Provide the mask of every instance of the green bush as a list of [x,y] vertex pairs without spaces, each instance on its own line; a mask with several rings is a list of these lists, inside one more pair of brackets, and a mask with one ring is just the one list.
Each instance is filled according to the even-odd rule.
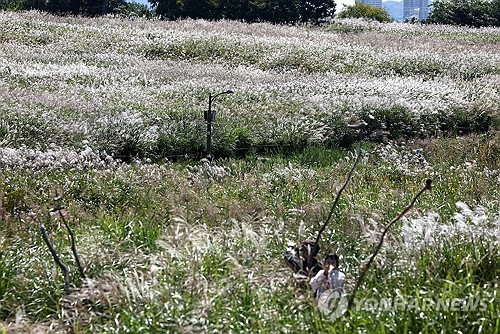
[[457,135],[461,135],[473,133],[486,133],[491,129],[494,123],[493,117],[487,112],[478,109],[468,110],[457,108],[451,111],[450,115],[443,115],[440,118],[440,128],[443,133]]
[[360,118],[368,121],[368,127],[365,133],[369,134],[371,140],[374,140],[379,142],[401,138],[409,138],[421,135],[420,131],[421,127],[418,123],[418,121],[405,107],[396,105],[389,108],[364,108],[360,113]]
[[338,15],[339,18],[362,18],[366,19],[375,20],[379,22],[392,22],[392,19],[386,9],[382,8],[376,8],[368,4],[363,3],[356,0],[354,6],[348,6],[341,12]]

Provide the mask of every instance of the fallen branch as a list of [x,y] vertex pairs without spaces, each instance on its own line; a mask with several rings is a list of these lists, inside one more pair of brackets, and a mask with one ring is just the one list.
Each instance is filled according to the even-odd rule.
[[71,247],[80,275],[82,279],[86,279],[86,275],[85,274],[78,255],[77,253],[74,235],[67,222],[61,210],[65,208],[64,207],[60,205],[60,197],[58,196],[56,191],[56,197],[55,199],[56,203],[56,207],[50,210],[52,212],[58,211],[60,217],[70,236],[71,242]]
[[47,235],[45,228],[43,224],[40,224],[40,228],[42,235],[43,239],[45,242],[53,258],[56,263],[60,268],[63,273],[65,282],[65,286],[64,287],[66,294],[70,294],[71,292],[70,287],[70,283],[69,272],[67,266],[61,261],[56,252],[56,251],[53,246]]
[[371,257],[366,263],[364,268],[359,277],[353,290],[352,294],[349,299],[347,309],[350,310],[353,306],[355,295],[365,276],[375,257],[378,253],[383,244],[384,238],[391,226],[407,213],[413,206],[418,198],[425,190],[431,190],[432,180],[427,178],[425,185],[413,199],[409,205],[396,217],[388,224],[381,235],[380,240]]

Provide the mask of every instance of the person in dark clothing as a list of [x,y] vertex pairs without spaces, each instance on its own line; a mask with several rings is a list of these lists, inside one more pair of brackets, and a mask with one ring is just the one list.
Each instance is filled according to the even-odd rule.
[[320,249],[319,244],[311,240],[307,240],[303,242],[297,247],[295,244],[289,244],[286,253],[285,251],[284,259],[288,266],[295,274],[307,277],[314,277],[323,267],[321,262],[316,259],[317,255]]

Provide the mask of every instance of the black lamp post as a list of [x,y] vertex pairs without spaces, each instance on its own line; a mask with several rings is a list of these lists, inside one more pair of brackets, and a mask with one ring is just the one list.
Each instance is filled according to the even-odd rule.
[[231,94],[234,92],[230,90],[228,90],[214,95],[213,96],[210,92],[209,97],[209,103],[208,110],[204,110],[204,116],[205,120],[207,123],[207,136],[206,153],[205,151],[206,158],[210,159],[211,157],[212,145],[212,123],[215,119],[216,110],[212,111],[212,104],[216,97],[220,95],[227,94]]

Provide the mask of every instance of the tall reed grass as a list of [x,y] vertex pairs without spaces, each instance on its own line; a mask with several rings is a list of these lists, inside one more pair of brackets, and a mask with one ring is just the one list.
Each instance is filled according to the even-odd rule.
[[[327,27],[281,26],[223,21],[182,20],[173,22],[91,18],[56,17],[36,12],[0,14],[0,332],[233,332],[446,333],[450,332],[499,333],[499,179],[498,92],[499,75],[498,28],[478,29],[341,20]],[[283,264],[282,255],[288,240],[298,241],[315,236],[330,207],[334,195],[356,158],[350,148],[356,136],[345,125],[362,117],[369,123],[369,136],[364,138],[362,159],[322,239],[321,256],[337,251],[346,277],[346,294],[350,294],[360,267],[371,253],[383,226],[405,207],[426,178],[434,179],[434,190],[422,197],[406,219],[395,225],[359,290],[353,311],[335,320],[316,307],[310,292],[299,288]],[[208,94],[230,89],[236,92],[215,102],[214,150],[219,157],[214,162],[182,158],[202,154],[205,138],[203,116]],[[71,251],[71,241],[56,213],[50,213],[58,193],[67,220],[74,232],[80,258],[89,279],[80,279]],[[39,227],[43,223],[60,257],[70,268],[72,293],[64,294],[64,280],[41,238]],[[404,303],[384,305],[389,299]]]

